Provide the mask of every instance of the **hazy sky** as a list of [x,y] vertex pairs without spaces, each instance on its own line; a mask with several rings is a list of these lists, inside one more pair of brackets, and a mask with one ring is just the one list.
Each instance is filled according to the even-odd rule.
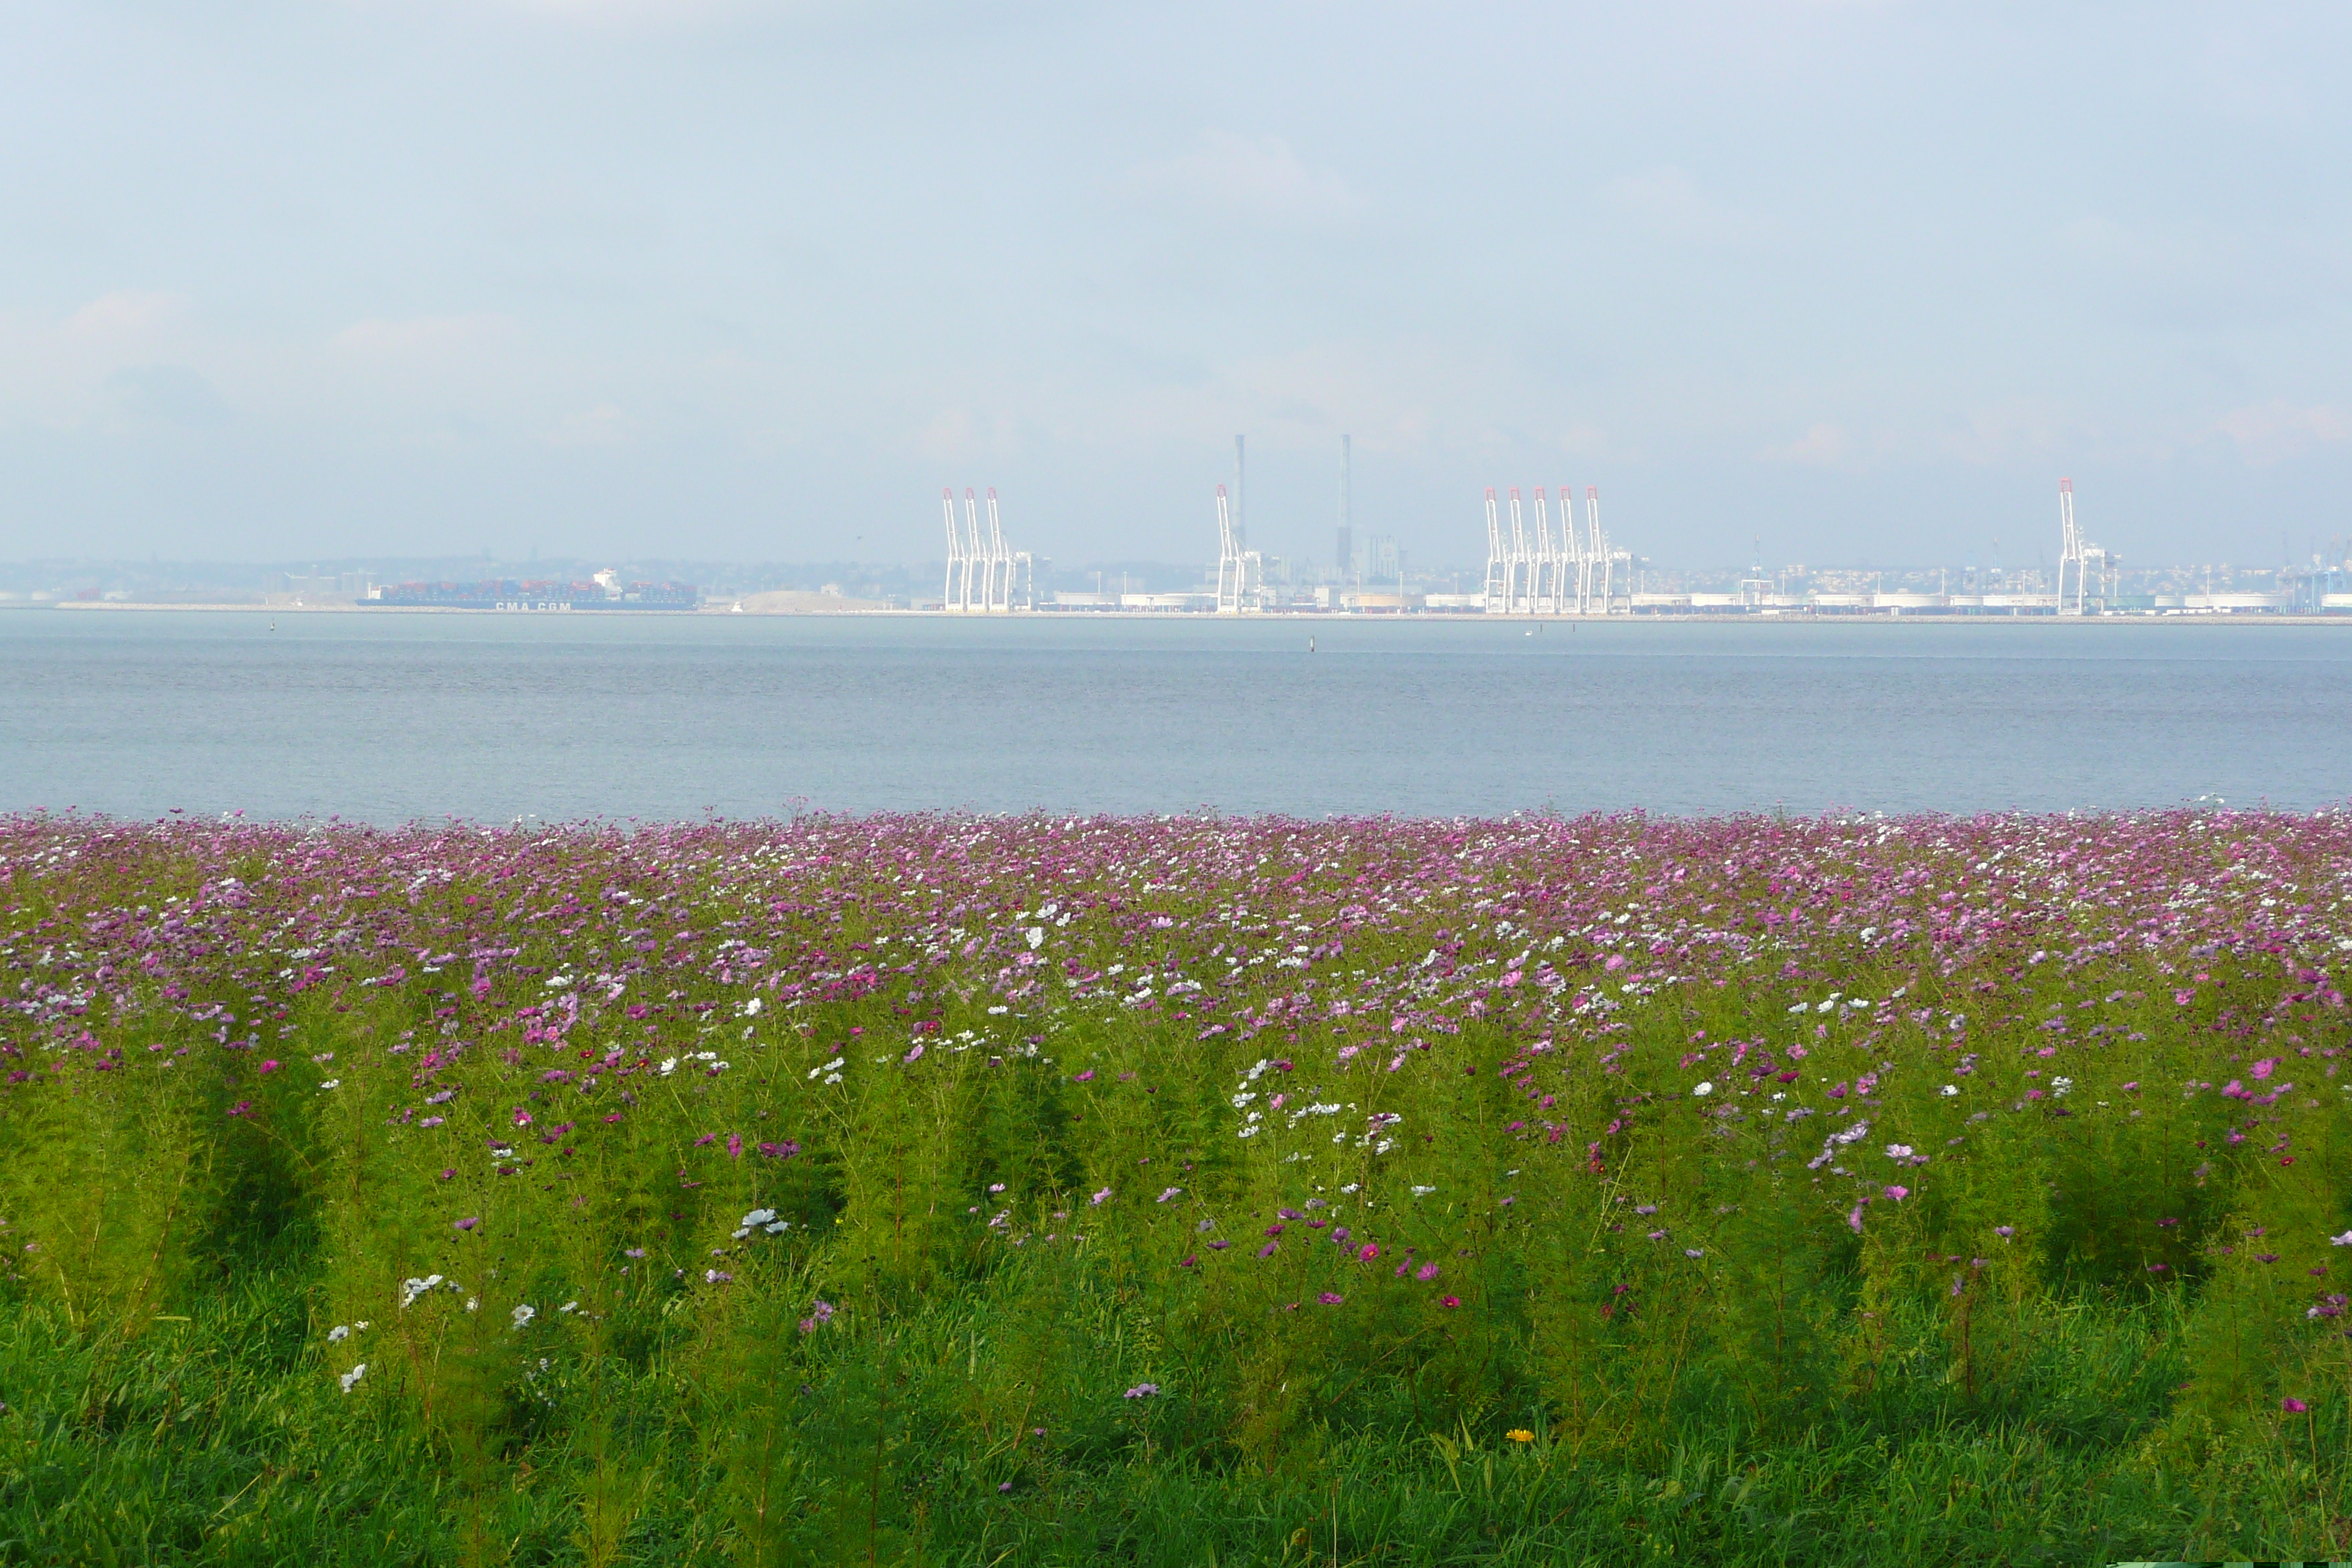
[[1620,543],[1662,561],[1799,561],[1948,562],[2055,552],[2055,480],[2071,473],[2089,533],[2132,562],[2218,557],[2263,563],[2352,528],[2352,226],[2347,226],[2352,11],[2339,5],[1199,3],[1165,6],[735,0],[15,0],[0,27],[0,553],[269,557],[473,551],[913,561],[939,553],[939,487],[996,486],[1014,542],[1065,561],[1213,555],[1213,490],[1247,433],[1253,543],[1328,560],[1340,432],[1354,434],[1357,530],[1396,532],[1417,561],[1480,559],[1482,487],[1597,484]]

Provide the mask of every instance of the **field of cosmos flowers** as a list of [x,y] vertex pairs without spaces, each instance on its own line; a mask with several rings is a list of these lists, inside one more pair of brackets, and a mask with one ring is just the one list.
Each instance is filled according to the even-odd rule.
[[2352,962],[2352,816],[2190,811],[2090,817],[1379,820],[899,816],[542,830],[0,818],[0,1562],[153,1563],[1266,1563],[2074,1562],[2352,1552],[2352,1091],[2342,970]]

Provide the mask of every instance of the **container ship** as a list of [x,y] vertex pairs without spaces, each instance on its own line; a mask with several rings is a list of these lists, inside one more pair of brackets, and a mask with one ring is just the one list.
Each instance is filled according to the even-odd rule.
[[360,602],[363,606],[525,612],[694,611],[700,598],[694,586],[674,583],[622,582],[609,570],[584,581],[500,579],[470,583],[415,582],[383,586]]

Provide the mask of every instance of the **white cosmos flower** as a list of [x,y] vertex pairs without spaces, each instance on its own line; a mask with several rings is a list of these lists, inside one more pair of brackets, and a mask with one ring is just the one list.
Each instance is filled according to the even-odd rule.
[[342,1392],[347,1395],[363,1378],[368,1363],[362,1363],[355,1365],[348,1372],[340,1375],[339,1380]]
[[512,1326],[519,1331],[528,1325],[537,1314],[535,1307],[529,1304],[520,1304],[512,1309]]
[[1713,1092],[1714,1087],[1711,1081],[1702,1081],[1694,1087],[1692,1092],[1694,1096],[1706,1096]]

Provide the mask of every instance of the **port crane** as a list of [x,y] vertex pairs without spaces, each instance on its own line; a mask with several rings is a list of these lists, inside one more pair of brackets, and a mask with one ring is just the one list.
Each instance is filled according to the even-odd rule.
[[966,487],[963,515],[959,519],[951,489],[942,488],[942,506],[948,549],[942,599],[943,611],[964,614],[1011,613],[1017,605],[1027,608],[1034,600],[1034,561],[1029,552],[1010,551],[1003,533],[997,495],[992,486],[987,493],[985,533],[981,525],[979,501],[971,488]]
[[[2099,563],[2103,585],[2103,601],[2113,596],[2105,591],[2105,579],[2114,567],[2114,557],[2101,546],[2089,542],[2075,521],[2071,478],[2062,478],[2060,487],[2060,515],[2062,530],[2062,551],[2058,567],[2057,608],[2060,614],[2084,615],[2086,588],[2091,562]],[[2068,601],[2070,568],[2073,586],[2072,605]]]
[[1622,562],[1631,572],[1631,554],[1615,548],[1601,523],[1597,487],[1587,487],[1583,518],[1578,518],[1572,486],[1559,488],[1558,533],[1552,530],[1549,497],[1542,487],[1535,490],[1535,529],[1529,535],[1523,501],[1517,487],[1508,490],[1507,531],[1504,524],[1505,510],[1492,487],[1486,491],[1488,551],[1482,594],[1485,609],[1490,614],[1597,615],[1615,610],[1617,566]]
[[1216,488],[1216,507],[1220,552],[1218,571],[1216,613],[1223,615],[1259,609],[1263,559],[1259,552],[1243,549],[1234,523],[1227,489],[1221,482]]

